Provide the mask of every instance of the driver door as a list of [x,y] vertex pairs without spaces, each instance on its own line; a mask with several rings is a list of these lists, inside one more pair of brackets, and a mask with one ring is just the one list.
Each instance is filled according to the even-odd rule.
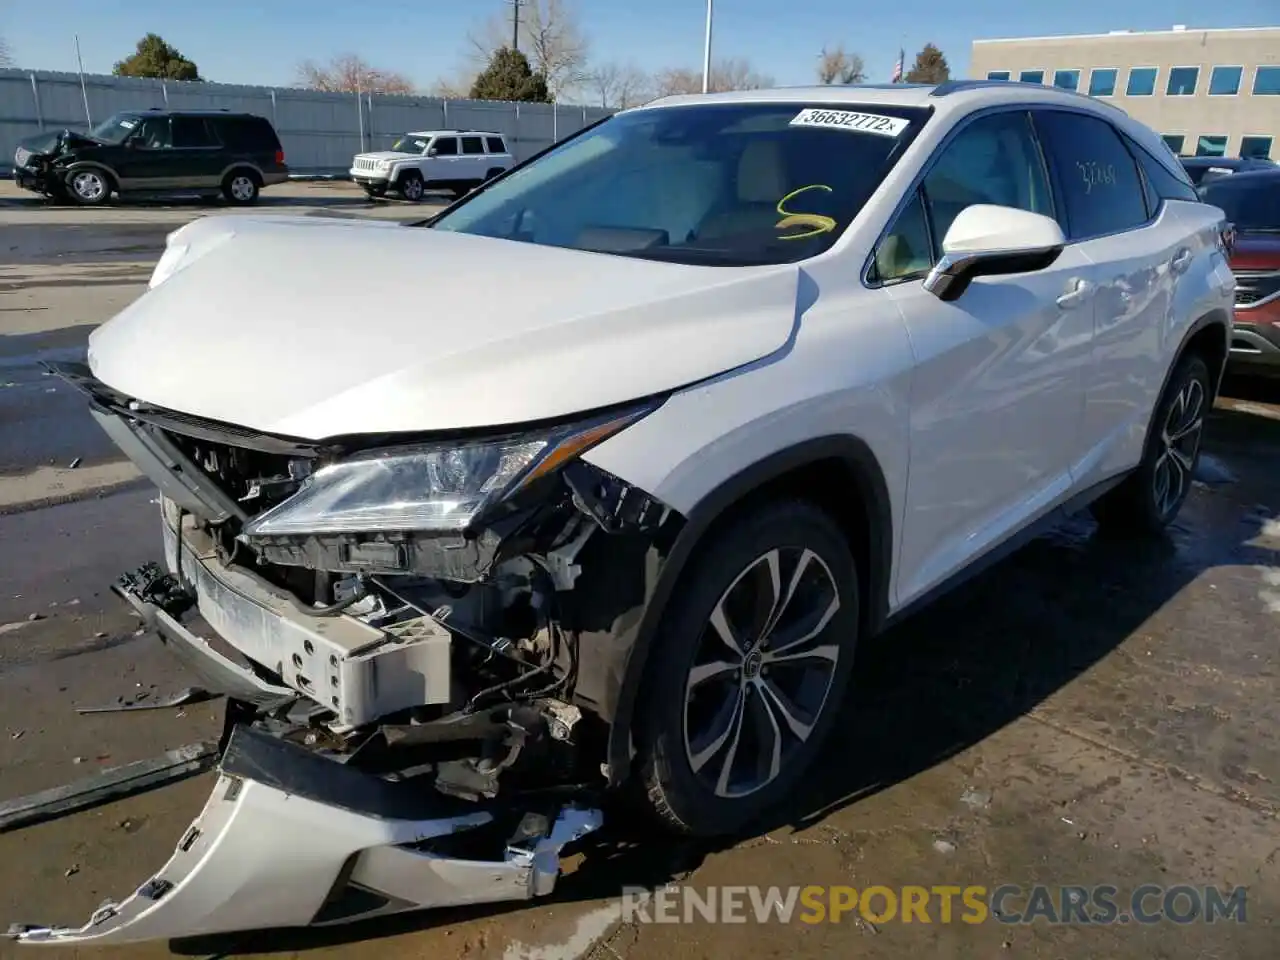
[[170,189],[178,185],[174,181],[179,178],[180,159],[172,148],[171,122],[169,116],[150,116],[144,118],[123,145],[117,169],[122,190],[139,189],[147,190]]
[[1078,447],[1083,415],[1083,389],[1094,327],[1092,288],[1095,266],[1077,249],[1068,245],[1053,266],[1037,272],[977,278],[959,298],[947,303],[924,289],[922,279],[939,256],[947,228],[963,208],[975,203],[999,204],[1055,216],[1054,199],[1047,171],[1027,113],[1007,111],[977,116],[945,143],[911,199],[877,249],[875,272],[904,320],[915,354],[910,416],[910,463],[897,577],[898,603],[910,602],[1004,540],[1068,493],[1072,486],[1071,466]]

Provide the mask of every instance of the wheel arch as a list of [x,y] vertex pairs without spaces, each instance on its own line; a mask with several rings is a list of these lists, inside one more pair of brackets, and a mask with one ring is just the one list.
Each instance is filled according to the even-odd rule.
[[1213,395],[1215,400],[1224,376],[1230,348],[1231,318],[1226,309],[1216,308],[1196,319],[1183,337],[1173,362],[1166,372],[1161,388],[1161,396],[1174,370],[1187,354],[1193,352],[1200,354],[1208,365],[1212,379]]
[[618,618],[629,624],[609,671],[611,678],[609,729],[605,758],[609,783],[617,786],[629,776],[632,758],[632,728],[638,703],[643,696],[650,653],[672,594],[683,573],[718,532],[754,506],[772,500],[791,498],[808,500],[829,511],[846,536],[857,561],[860,592],[860,625],[863,636],[876,633],[887,619],[894,538],[891,502],[883,471],[871,448],[859,438],[847,434],[811,439],[776,452],[735,474],[702,498],[691,511],[660,563],[649,563],[645,602],[640,616]]
[[120,192],[120,181],[112,168],[102,162],[93,160],[82,160],[68,164],[61,176],[64,181],[76,173],[88,169],[96,170],[104,175],[109,189],[116,192]]
[[219,178],[219,183],[224,184],[230,176],[238,171],[243,170],[249,173],[255,178],[256,184],[261,189],[264,184],[264,175],[261,169],[251,162],[243,161],[237,161],[226,166],[223,170]]

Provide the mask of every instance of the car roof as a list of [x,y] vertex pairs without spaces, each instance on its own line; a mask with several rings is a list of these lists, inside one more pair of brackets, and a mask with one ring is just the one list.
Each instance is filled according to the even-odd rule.
[[657,99],[627,112],[700,104],[794,103],[798,105],[834,105],[893,106],[930,109],[942,120],[949,121],[988,106],[1066,107],[1085,111],[1113,123],[1178,176],[1184,176],[1175,156],[1159,136],[1115,105],[1081,93],[1040,84],[986,80],[952,80],[937,84],[889,84],[815,85],[703,94],[674,95]]
[[471,135],[500,137],[503,135],[494,131],[478,130],[468,130],[449,129],[443,130],[409,131],[404,136],[421,137],[428,137],[444,135]]

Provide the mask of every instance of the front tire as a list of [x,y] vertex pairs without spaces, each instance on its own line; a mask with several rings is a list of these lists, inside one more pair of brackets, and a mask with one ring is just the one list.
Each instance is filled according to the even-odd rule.
[[422,200],[425,190],[425,184],[420,174],[416,171],[408,171],[399,178],[399,191],[402,197],[407,201],[416,203]]
[[222,189],[223,195],[228,202],[238,206],[251,205],[259,199],[260,185],[257,178],[251,171],[237,170],[228,174],[223,182]]
[[859,592],[855,561],[840,529],[828,515],[809,503],[794,501],[770,505],[742,516],[713,540],[693,563],[662,622],[651,660],[637,732],[639,752],[638,783],[658,821],[677,832],[701,836],[733,834],[796,789],[841,707],[852,668],[859,623]]
[[67,194],[78,204],[84,206],[101,206],[109,200],[111,192],[111,182],[104,172],[94,169],[89,169],[71,172],[66,179]]
[[1142,461],[1133,473],[1092,505],[1091,510],[1101,527],[1123,533],[1158,534],[1176,519],[1191,489],[1195,469],[1198,462],[1205,421],[1212,403],[1212,380],[1206,361],[1197,354],[1189,354],[1179,361],[1154,412]]

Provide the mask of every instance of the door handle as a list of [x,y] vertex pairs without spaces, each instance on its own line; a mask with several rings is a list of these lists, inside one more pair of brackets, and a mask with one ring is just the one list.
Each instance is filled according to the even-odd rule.
[[1063,309],[1072,309],[1085,301],[1093,290],[1093,285],[1088,281],[1081,278],[1076,278],[1071,282],[1067,291],[1056,299],[1056,304]]
[[1193,256],[1190,249],[1184,247],[1179,250],[1173,258],[1170,265],[1174,273],[1179,274],[1183,273],[1190,266]]

